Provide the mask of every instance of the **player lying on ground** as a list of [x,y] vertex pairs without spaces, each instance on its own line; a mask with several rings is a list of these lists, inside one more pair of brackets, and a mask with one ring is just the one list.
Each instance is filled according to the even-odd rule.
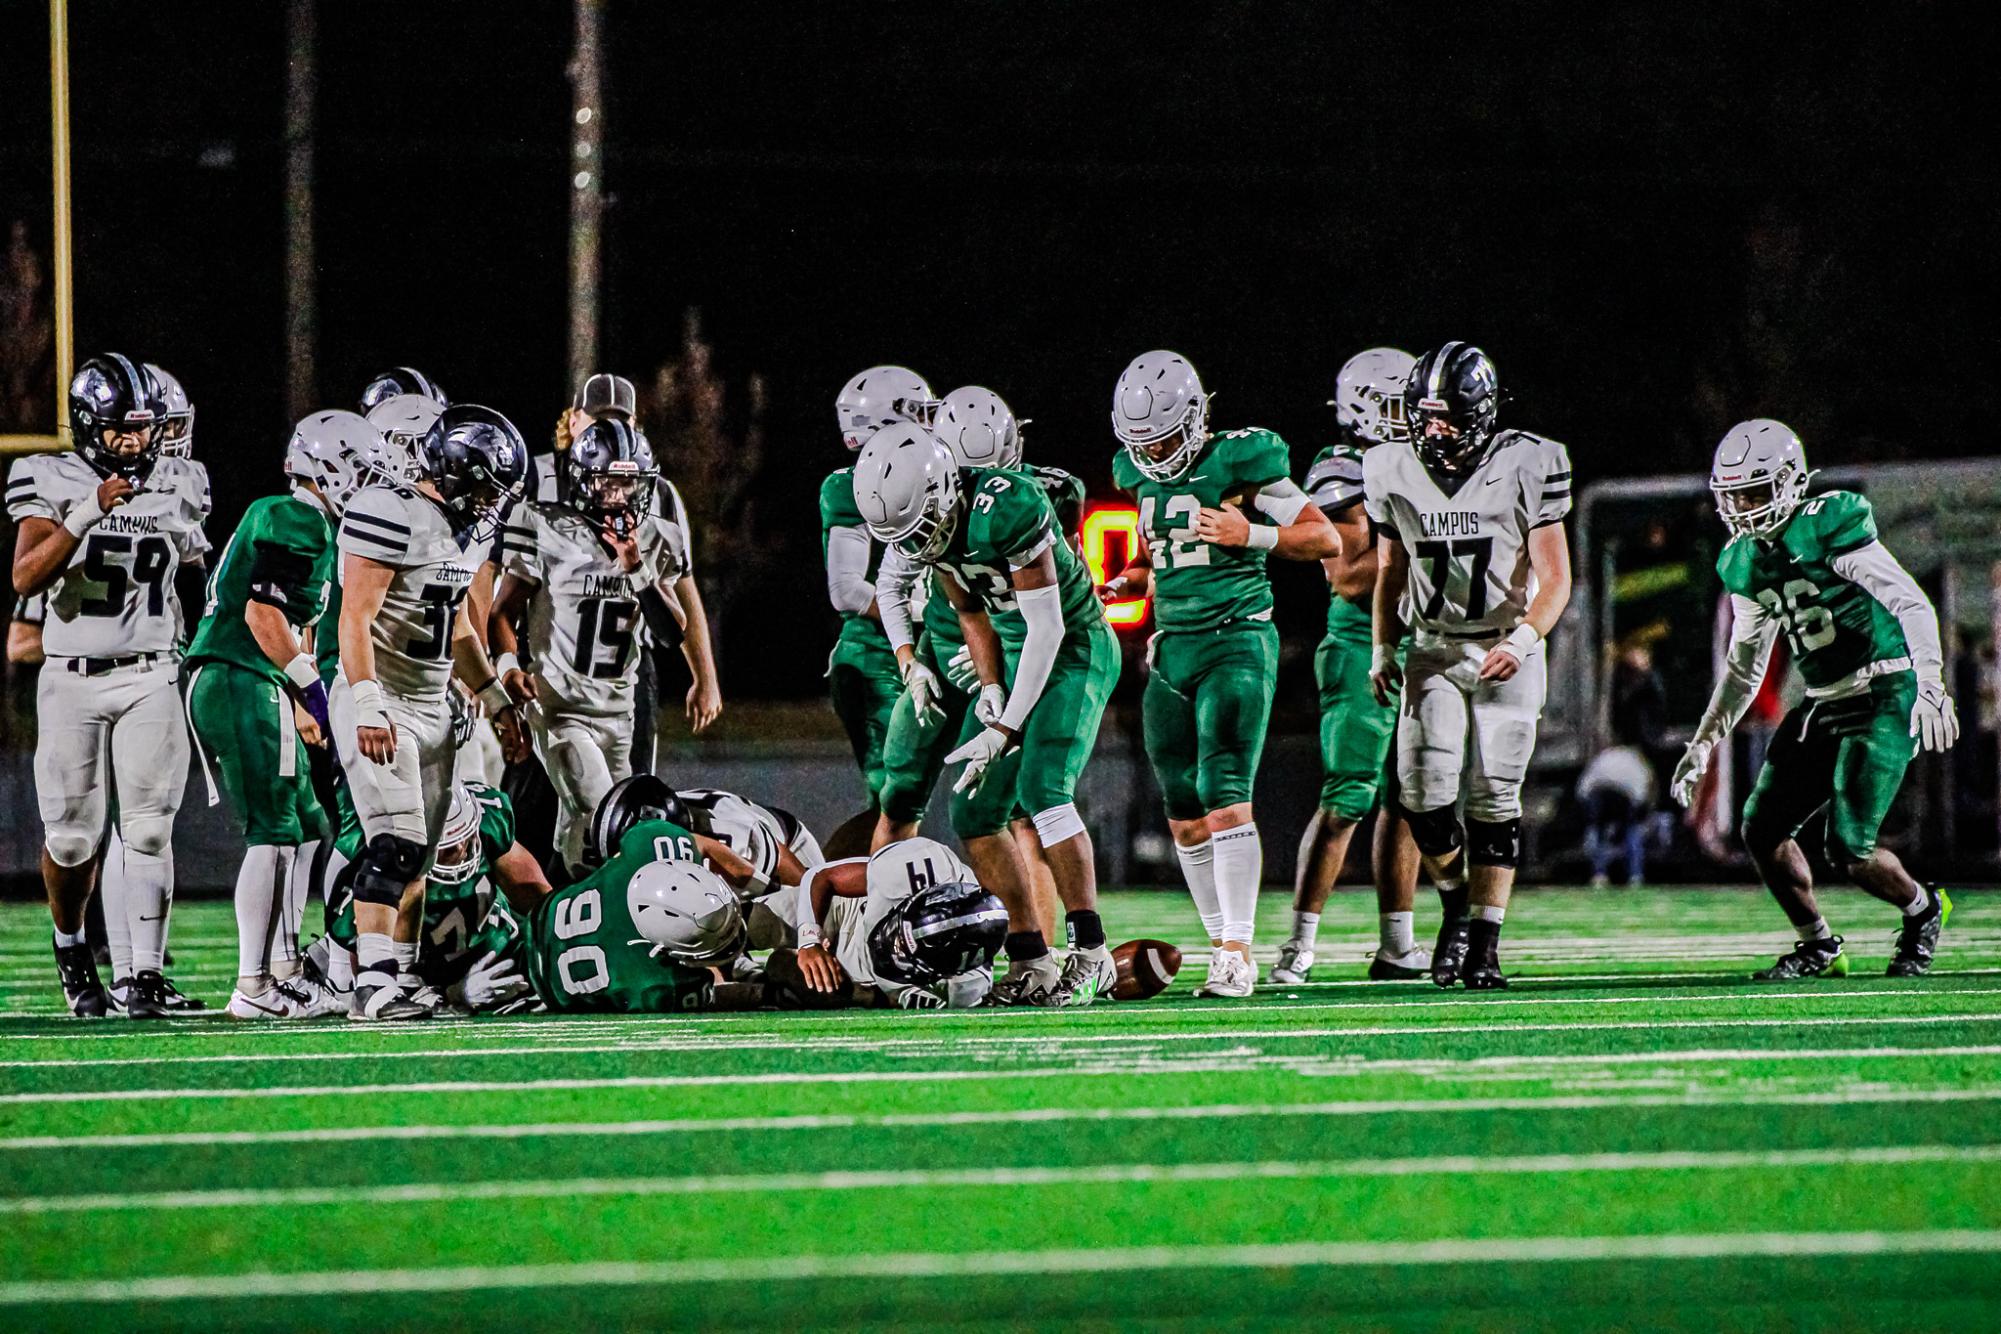
[[979,886],[972,873],[944,845],[923,837],[890,844],[867,857],[822,865],[798,888],[799,948],[795,957],[775,952],[768,966],[770,996],[784,1008],[831,1008],[848,1004],[908,1009],[971,1008],[983,1004],[992,989],[991,964],[1007,934],[1008,916],[998,899]]
[[1333,526],[1291,479],[1287,444],[1275,434],[1257,427],[1210,434],[1207,395],[1192,364],[1173,352],[1155,350],[1134,359],[1117,382],[1110,420],[1123,449],[1114,459],[1114,481],[1137,500],[1146,547],[1100,594],[1108,602],[1152,592],[1156,631],[1150,643],[1143,705],[1145,746],[1163,798],[1175,850],[1212,947],[1209,972],[1197,995],[1243,998],[1252,994],[1257,979],[1251,951],[1263,862],[1252,797],[1275,691],[1279,652],[1266,554],[1316,561],[1340,554]]
[[1691,805],[1716,748],[1727,739],[1758,690],[1773,642],[1782,632],[1807,687],[1807,698],[1784,718],[1742,812],[1742,839],[1762,879],[1801,936],[1794,950],[1754,976],[1770,980],[1849,973],[1848,959],[1817,905],[1809,863],[1795,838],[1810,819],[1826,810],[1826,858],[1855,884],[1904,913],[1889,976],[1919,976],[1928,971],[1951,906],[1945,894],[1917,883],[1894,854],[1878,845],[1878,834],[1915,750],[1947,751],[1959,736],[1955,707],[1944,686],[1937,616],[1924,592],[1879,540],[1868,500],[1840,489],[1807,498],[1809,473],[1798,437],[1777,420],[1753,419],[1731,429],[1716,450],[1710,481],[1721,518],[1732,534],[1716,565],[1731,602],[1732,620],[1723,673],[1672,783],[1675,797]]
[[[1571,508],[1571,470],[1564,446],[1519,429],[1496,430],[1500,393],[1495,365],[1479,348],[1453,341],[1419,358],[1404,394],[1410,439],[1378,445],[1364,456],[1365,509],[1378,532],[1378,574],[1373,607],[1371,682],[1383,703],[1401,690],[1397,737],[1400,804],[1447,909],[1431,962],[1433,980],[1443,987],[1461,979],[1469,989],[1505,988],[1497,945],[1520,854],[1521,792],[1546,691],[1544,640],[1568,603],[1572,581],[1563,519]],[[1401,668],[1395,654],[1404,637],[1407,606],[1410,638]],[[1454,888],[1463,873],[1468,883],[1463,899]],[[1464,789],[1464,826],[1457,809]]]

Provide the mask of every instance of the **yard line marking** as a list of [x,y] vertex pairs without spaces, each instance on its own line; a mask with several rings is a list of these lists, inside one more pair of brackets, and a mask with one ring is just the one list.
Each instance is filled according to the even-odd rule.
[[1097,1165],[878,1170],[414,1183],[377,1186],[287,1187],[0,1197],[0,1216],[103,1211],[323,1207],[347,1204],[399,1204],[549,1198],[1038,1186],[1082,1184],[1190,1183],[1447,1175],[1494,1175],[1666,1171],[1715,1171],[1941,1163],[1966,1164],[2001,1161],[2001,1145],[1915,1145],[1787,1150],[1628,1152],[1533,1155],[1449,1155],[1379,1159],[1102,1164]]
[[673,1118],[623,1121],[346,1126],[291,1130],[170,1132],[0,1138],[0,1151],[100,1151],[108,1149],[454,1139],[590,1138],[692,1133],[1019,1124],[1468,1113],[1652,1108],[1703,1109],[1749,1106],[1812,1106],[1947,1103],[2001,1100],[2001,1085],[1967,1088],[1931,1089],[1855,1088],[1803,1093],[1648,1095],[1579,1095],[1300,1102],[1144,1107],[1067,1107],[921,1113],[835,1114]]
[[1236,1245],[1172,1245],[974,1252],[906,1252],[484,1266],[215,1275],[179,1275],[107,1280],[50,1280],[0,1283],[0,1305],[118,1302],[431,1293],[542,1288],[772,1282],[841,1278],[925,1279],[979,1276],[1114,1273],[1148,1270],[1318,1268],[1460,1264],[1993,1253],[2001,1250],[2001,1230],[1964,1229],[1916,1231],[1776,1232],[1439,1239],[1403,1242],[1312,1242]]
[[384,1051],[344,1051],[0,1060],[0,1068],[23,1069],[107,1068],[166,1065],[364,1061],[563,1055],[769,1051],[822,1051],[854,1055],[893,1051],[918,1054],[929,1048],[944,1056],[958,1049],[992,1049],[1056,1043],[1077,1046],[1212,1041],[1299,1041],[1324,1039],[1561,1032],[1742,1028],[1932,1025],[1946,1023],[2001,1023],[2001,1012],[1923,1015],[1825,1016],[1560,1023],[1367,1026],[1273,1029],[1136,1030],[1077,1034],[953,1034],[900,1038],[859,1038],[833,1034],[784,1039],[769,1036],[636,1038],[619,1042],[431,1048]]
[[[260,1087],[208,1087],[32,1092],[0,1095],[0,1105],[199,1099],[219,1100],[519,1091],[902,1082],[956,1082],[1004,1079],[1241,1073],[1287,1067],[1254,1065],[1252,1053],[1228,1052],[1223,1060],[1158,1061],[1143,1058],[1112,1064],[972,1069],[848,1071],[597,1077]],[[1935,1059],[1945,1056],[2001,1056],[2001,1045],[1895,1048],[1795,1049],[1696,1049],[1604,1054],[1503,1055],[1462,1059],[1333,1057],[1322,1059],[1308,1071],[1290,1071],[1312,1077],[1406,1071],[1465,1073],[1469,1078],[1484,1070],[1522,1066],[1593,1066],[1847,1059]]]

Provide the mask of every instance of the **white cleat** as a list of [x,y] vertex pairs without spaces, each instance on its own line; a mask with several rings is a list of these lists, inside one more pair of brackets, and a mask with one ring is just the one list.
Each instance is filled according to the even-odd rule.
[[235,988],[223,1013],[231,1020],[259,1021],[300,1019],[308,1017],[306,998],[285,984],[274,983],[255,996],[246,993],[241,987]]
[[430,985],[421,983],[414,988],[406,991],[406,1000],[426,1010],[429,1018],[448,1018],[456,1016],[443,993]]
[[1308,982],[1310,971],[1315,961],[1315,951],[1301,946],[1289,939],[1281,948],[1277,960],[1269,971],[1267,982],[1276,985],[1294,985]]
[[303,1012],[299,1017],[311,1019],[346,1014],[351,1006],[351,991],[338,991],[322,980],[301,975],[286,980],[278,985],[299,999]]
[[1212,951],[1207,979],[1194,993],[1197,997],[1246,998],[1253,994],[1256,982],[1256,966],[1234,950],[1219,947]]
[[1379,949],[1371,957],[1367,975],[1371,981],[1409,980],[1429,977],[1431,956],[1428,949],[1416,945],[1401,955],[1387,953]]

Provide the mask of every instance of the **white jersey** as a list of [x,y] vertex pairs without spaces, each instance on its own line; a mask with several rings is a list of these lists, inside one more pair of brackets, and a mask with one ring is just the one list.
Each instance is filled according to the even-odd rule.
[[442,704],[452,669],[452,638],[456,612],[486,554],[483,547],[470,549],[460,544],[442,507],[428,497],[403,485],[378,485],[357,492],[344,513],[337,540],[341,557],[360,556],[393,568],[394,573],[371,629],[377,679],[387,692],[401,701]]
[[781,849],[793,846],[798,822],[731,792],[715,789],[691,789],[676,793],[687,806],[696,831],[716,839],[750,864],[755,874],[754,882],[739,893],[746,899],[759,898],[777,888],[776,874]]
[[[65,570],[48,589],[43,651],[50,656],[113,657],[175,651],[182,623],[173,581],[181,563],[201,558],[210,548],[201,528],[209,507],[206,472],[187,459],[157,459],[143,485],[84,534]],[[16,523],[36,516],[60,524],[74,508],[89,499],[105,478],[78,455],[67,453],[26,457],[11,471],[6,490],[8,513]]]
[[1525,431],[1500,431],[1481,462],[1449,493],[1422,463],[1410,442],[1396,441],[1378,445],[1365,452],[1363,466],[1366,511],[1380,532],[1401,542],[1409,557],[1408,616],[1413,631],[1460,639],[1506,634],[1522,621],[1535,590],[1526,547],[1530,530],[1561,521],[1571,508],[1571,468],[1564,446]]
[[872,932],[896,906],[920,890],[938,884],[976,881],[973,872],[946,846],[932,839],[917,837],[889,844],[868,858],[867,892],[856,911],[853,899],[837,899],[825,925],[830,947],[845,970],[859,982],[877,984],[867,943]]
[[635,641],[640,622],[639,593],[661,581],[677,579],[690,571],[685,530],[659,514],[649,514],[637,527],[639,570],[625,574],[599,536],[597,525],[568,506],[553,504],[518,505],[501,538],[503,572],[535,584],[525,619],[526,655],[545,690],[544,707],[600,714],[629,714],[634,707]]

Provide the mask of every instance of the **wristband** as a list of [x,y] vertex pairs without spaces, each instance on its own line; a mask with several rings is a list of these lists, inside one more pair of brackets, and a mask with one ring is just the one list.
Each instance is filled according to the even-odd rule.
[[521,670],[518,656],[515,652],[507,651],[500,654],[494,659],[493,664],[498,678],[505,678],[510,672]]
[[513,699],[500,684],[498,678],[493,678],[475,691],[476,697],[484,707],[489,717],[495,716],[499,713],[515,707]]
[[1275,526],[1260,524],[1251,524],[1246,541],[1246,548],[1271,550],[1276,547],[1278,539],[1278,530]]
[[350,683],[350,692],[355,706],[357,727],[371,727],[387,730],[390,724],[384,705],[382,689],[377,681],[370,679],[364,679]]
[[1542,637],[1531,624],[1524,622],[1515,628],[1499,646],[1512,654],[1519,660],[1524,658],[1541,643]]
[[105,517],[105,511],[98,502],[95,491],[91,491],[84,501],[72,508],[61,525],[74,536],[80,538]]
[[301,692],[309,690],[312,686],[321,683],[313,657],[301,651],[284,666],[283,671],[287,679]]
[[822,928],[817,924],[802,924],[798,930],[798,949],[803,950],[823,946],[825,937]]

